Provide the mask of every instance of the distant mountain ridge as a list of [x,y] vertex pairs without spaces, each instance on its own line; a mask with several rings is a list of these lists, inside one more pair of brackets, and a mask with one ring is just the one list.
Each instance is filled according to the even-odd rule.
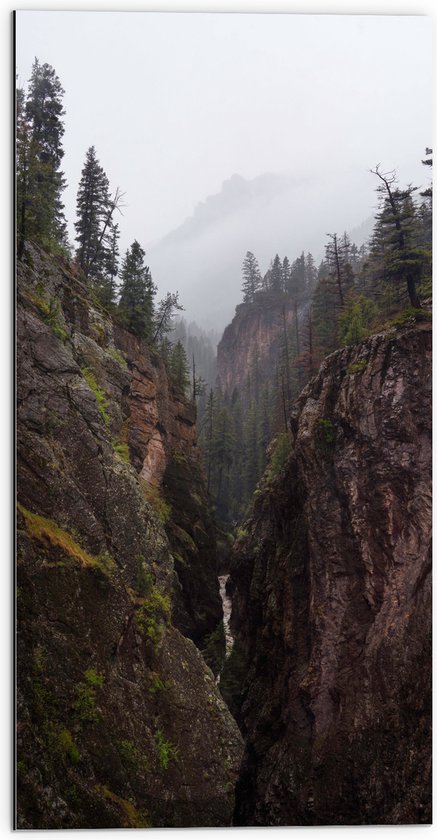
[[317,262],[323,257],[327,232],[342,232],[356,229],[355,243],[359,246],[371,233],[371,224],[362,221],[369,217],[370,203],[361,197],[367,194],[361,183],[362,172],[344,172],[341,177],[333,174],[313,175],[295,175],[276,173],[265,173],[249,180],[236,173],[223,182],[220,191],[197,204],[191,216],[159,241],[149,246],[147,256],[153,277],[160,291],[178,291],[188,320],[194,320],[207,329],[213,328],[221,332],[232,319],[236,305],[241,302],[241,266],[247,250],[253,251],[264,274],[277,252],[282,259],[286,254],[292,262],[303,251],[311,251]]

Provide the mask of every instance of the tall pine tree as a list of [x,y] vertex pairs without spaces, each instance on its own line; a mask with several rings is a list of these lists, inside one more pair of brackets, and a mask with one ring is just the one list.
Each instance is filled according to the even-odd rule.
[[153,338],[154,298],[156,291],[148,266],[144,264],[145,253],[137,241],[135,240],[131,247],[127,249],[122,265],[120,276],[121,280],[119,310],[123,323],[139,338],[151,342]]

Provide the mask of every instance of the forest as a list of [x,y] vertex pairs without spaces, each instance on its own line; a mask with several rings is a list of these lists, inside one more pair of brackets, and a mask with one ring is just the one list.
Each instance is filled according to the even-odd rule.
[[[28,238],[77,267],[99,302],[122,324],[157,350],[164,361],[174,385],[197,404],[199,440],[204,453],[209,499],[221,523],[228,525],[238,523],[265,468],[269,442],[282,432],[280,447],[286,452],[287,419],[293,400],[318,369],[323,358],[343,346],[356,343],[396,319],[407,319],[431,296],[432,234],[432,186],[421,191],[412,185],[401,186],[397,172],[373,167],[379,204],[371,240],[358,248],[346,233],[327,233],[323,258],[317,266],[311,253],[273,258],[263,277],[254,254],[248,250],[242,262],[241,287],[244,307],[282,309],[283,327],[275,370],[263,370],[254,357],[243,387],[226,394],[216,383],[215,348],[219,338],[195,324],[188,325],[177,314],[184,308],[178,293],[168,293],[157,302],[157,288],[145,260],[146,253],[136,239],[120,259],[118,243],[120,235],[118,216],[122,213],[124,195],[120,187],[112,189],[93,145],[87,151],[77,194],[76,247],[68,242],[61,195],[65,184],[62,171],[63,89],[54,69],[35,60],[27,92],[23,88],[17,89],[17,253],[20,260]],[[423,164],[428,175],[432,165],[432,150],[427,148]]]

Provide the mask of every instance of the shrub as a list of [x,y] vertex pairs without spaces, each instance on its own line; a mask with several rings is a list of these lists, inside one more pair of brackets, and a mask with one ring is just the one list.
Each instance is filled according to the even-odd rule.
[[67,339],[68,333],[59,321],[60,309],[59,303],[54,297],[46,298],[43,283],[38,283],[36,287],[36,294],[31,295],[31,299],[38,309],[44,322],[50,327],[55,335],[64,343]]
[[155,734],[155,743],[158,755],[159,765],[166,771],[170,762],[177,759],[179,751],[178,748],[169,741],[165,739],[162,732],[158,729]]
[[78,748],[74,742],[70,731],[66,729],[62,729],[52,733],[52,743],[56,751],[60,753],[62,757],[67,758],[71,764],[76,765],[80,760],[81,756]]
[[159,642],[165,631],[165,625],[168,621],[170,614],[170,603],[167,597],[163,595],[153,588],[149,595],[144,600],[143,604],[136,610],[135,617],[135,622],[138,630],[142,636],[144,636],[152,642]]

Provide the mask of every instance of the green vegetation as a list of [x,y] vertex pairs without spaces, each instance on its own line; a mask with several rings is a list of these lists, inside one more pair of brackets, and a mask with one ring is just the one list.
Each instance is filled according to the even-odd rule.
[[84,672],[84,679],[76,688],[76,698],[73,704],[73,708],[77,719],[81,722],[93,722],[99,719],[99,715],[96,702],[98,689],[104,684],[105,678],[91,667]]
[[365,358],[354,363],[349,364],[347,368],[347,373],[351,375],[361,373],[366,369],[368,362]]
[[115,562],[108,554],[93,556],[80,546],[67,531],[61,528],[52,520],[31,512],[18,503],[17,508],[23,517],[26,530],[30,537],[39,541],[43,544],[47,544],[62,551],[62,553],[84,567],[95,568],[107,575],[111,575],[115,568]]
[[64,728],[58,730],[54,729],[50,732],[49,741],[49,745],[52,749],[52,750],[60,755],[61,759],[67,759],[72,765],[76,765],[80,760],[81,756],[78,748],[74,741],[70,731]]
[[327,447],[331,447],[335,442],[336,438],[336,434],[335,427],[331,420],[322,418],[318,420],[319,440]]
[[179,752],[178,748],[169,741],[165,739],[160,729],[158,729],[155,734],[155,743],[157,751],[159,763],[162,769],[167,770],[170,762],[176,760]]
[[160,676],[155,672],[150,672],[147,679],[147,692],[153,696],[165,690],[166,687]]
[[127,362],[125,357],[121,351],[114,347],[109,347],[106,351],[113,359],[115,361],[123,368],[127,368]]
[[432,314],[430,311],[420,308],[410,306],[404,308],[391,319],[385,323],[384,327],[389,328],[395,326],[403,326],[414,321],[428,321],[432,319]]
[[158,517],[162,524],[166,524],[170,518],[171,514],[171,507],[162,496],[160,489],[157,486],[141,480],[140,485],[142,489],[144,497]]
[[147,597],[153,590],[154,586],[154,582],[152,574],[145,566],[144,556],[140,555],[137,560],[137,579],[136,584],[137,590],[140,596]]
[[128,444],[123,442],[117,441],[113,441],[112,445],[114,451],[121,459],[127,463],[130,463],[129,449]]
[[131,801],[121,797],[110,790],[107,786],[101,785],[95,785],[96,792],[101,794],[104,798],[116,806],[121,810],[123,819],[123,828],[147,828],[151,827],[149,816],[146,811],[138,811]]
[[109,402],[107,396],[103,390],[98,384],[94,374],[88,366],[81,369],[84,378],[89,388],[93,391],[100,414],[106,426],[109,427],[110,423],[110,417],[107,410],[109,406]]
[[286,464],[291,451],[291,440],[288,432],[282,432],[276,438],[267,474],[268,478],[276,477],[282,471]]
[[45,293],[43,284],[41,282],[36,285],[36,293],[30,295],[32,301],[37,307],[41,315],[42,319],[52,330],[62,343],[65,343],[68,337],[68,333],[62,325],[59,319],[60,313],[60,304],[52,297],[47,298]]
[[149,769],[149,763],[146,757],[141,753],[133,742],[126,739],[117,741],[117,746],[118,752],[123,763],[128,765],[134,770],[142,772],[147,772]]
[[137,629],[142,636],[154,643],[158,643],[164,634],[166,625],[169,621],[171,609],[169,599],[153,587],[146,598],[141,599],[141,605],[135,610],[135,621]]

